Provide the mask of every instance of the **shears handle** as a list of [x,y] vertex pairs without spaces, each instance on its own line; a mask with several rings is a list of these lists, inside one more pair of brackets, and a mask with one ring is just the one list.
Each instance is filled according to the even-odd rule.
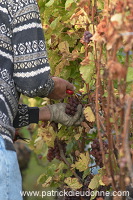
[[74,91],[68,89],[67,88],[66,93],[70,95],[74,94]]

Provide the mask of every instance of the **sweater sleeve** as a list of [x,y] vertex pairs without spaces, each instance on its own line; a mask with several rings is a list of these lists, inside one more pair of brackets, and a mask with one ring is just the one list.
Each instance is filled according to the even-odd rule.
[[13,122],[13,127],[16,128],[20,128],[28,125],[32,123],[38,123],[39,121],[39,108],[37,107],[28,107],[28,106],[23,104],[19,104],[18,107],[18,111],[16,116]]
[[14,71],[13,75],[17,90],[21,93],[27,96],[32,97],[38,96],[43,97],[47,96],[52,90],[54,86],[54,83],[50,76],[50,67],[48,61],[45,42],[44,35],[41,23],[39,11],[38,6],[36,0],[29,0],[25,1],[21,0],[19,1],[15,0],[12,8],[9,7],[12,19],[12,29],[13,35],[12,39],[13,49]]

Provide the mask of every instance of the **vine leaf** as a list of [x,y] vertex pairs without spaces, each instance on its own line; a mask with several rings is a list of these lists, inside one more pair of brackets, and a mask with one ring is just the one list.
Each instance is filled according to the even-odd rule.
[[83,66],[88,65],[89,61],[89,56],[85,57],[85,58],[80,64]]
[[45,128],[41,128],[38,130],[39,134],[38,135],[43,139],[41,140],[46,142],[46,143],[49,147],[53,147],[54,145],[54,141],[56,137],[56,134],[54,130],[53,131],[53,127],[49,126]]
[[72,4],[73,2],[74,4],[74,0],[67,0],[65,4],[65,10],[69,9]]
[[64,181],[68,186],[74,190],[79,189],[83,186],[82,185],[81,182],[80,184],[77,178],[73,178],[69,177],[64,180]]
[[127,82],[133,82],[133,67],[129,67],[128,70],[126,80],[127,78]]
[[75,164],[72,164],[71,167],[74,168],[78,169],[80,172],[85,171],[87,168],[88,170],[89,161],[90,161],[89,157],[89,153],[87,151],[86,153],[82,153],[79,155],[79,159],[76,163],[75,161]]
[[37,151],[42,150],[44,143],[44,141],[43,141],[41,136],[40,136],[36,138],[34,142],[34,149]]
[[98,174],[96,174],[91,181],[88,187],[93,190],[98,188],[100,185],[99,181],[101,180],[101,176]]
[[43,185],[41,186],[45,188],[50,186],[52,179],[52,177],[50,175],[47,180],[46,179],[45,183],[41,184]]
[[50,26],[52,30],[56,29],[58,22],[59,24],[60,18],[61,17],[58,17],[53,21],[52,22],[50,25]]
[[83,179],[87,177],[90,173],[90,168],[89,168],[85,170],[83,174],[83,178],[82,176]]
[[80,136],[81,138],[81,133],[77,133],[79,134],[74,135],[74,138],[77,140],[79,140]]
[[94,122],[95,121],[95,117],[92,111],[91,107],[87,106],[84,110],[83,112],[87,121],[92,122]]
[[91,79],[93,75],[93,73],[94,65],[84,65],[80,67],[80,73],[83,79],[86,83],[90,83]]
[[111,22],[113,22],[113,24],[118,30],[120,28],[123,22],[123,17],[122,13],[118,13],[114,15],[111,17]]
[[62,60],[56,67],[55,70],[55,74],[53,75],[58,76],[59,76],[63,69],[66,65],[69,65],[69,61],[68,61],[66,59]]
[[53,0],[51,0],[44,5],[48,7],[49,7],[54,4],[55,1]]
[[59,43],[58,47],[60,51],[62,54],[65,53],[70,54],[69,49],[69,45],[67,41],[62,41],[64,42]]

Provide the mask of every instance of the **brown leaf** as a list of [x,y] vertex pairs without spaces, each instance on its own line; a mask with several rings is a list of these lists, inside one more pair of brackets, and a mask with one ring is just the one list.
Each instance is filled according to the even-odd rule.
[[72,20],[74,18],[79,19],[77,18],[81,15],[83,15],[83,11],[81,10],[79,10],[79,11],[71,16],[70,20]]
[[126,71],[126,69],[118,62],[111,60],[107,63],[107,66],[109,70],[109,74],[110,78],[114,79],[113,80],[117,79],[121,79],[125,77]]
[[115,8],[117,13],[121,13],[123,10],[124,3],[123,0],[119,0],[121,1],[116,2],[116,8]]
[[107,29],[107,19],[105,16],[104,19],[103,18],[99,24],[98,24],[97,28],[97,32],[101,35],[104,35],[102,34],[106,33]]
[[55,71],[55,75],[54,73],[55,76],[59,76],[59,75],[63,69],[63,68],[69,64],[69,61],[65,59],[63,60],[56,66]]
[[105,37],[101,35],[97,32],[91,37],[92,42],[93,41],[98,41],[96,42],[100,43],[104,42],[105,44],[106,40]]
[[79,57],[79,53],[78,50],[74,49],[71,54],[71,60],[73,60],[73,61]]
[[85,59],[80,63],[83,67],[84,66],[89,64],[89,56],[85,57]]
[[111,180],[108,176],[104,175],[102,178],[102,182],[107,186],[110,184],[111,184],[112,181]]
[[82,122],[81,125],[81,126],[85,128],[85,132],[89,132],[90,128],[88,124],[86,122]]

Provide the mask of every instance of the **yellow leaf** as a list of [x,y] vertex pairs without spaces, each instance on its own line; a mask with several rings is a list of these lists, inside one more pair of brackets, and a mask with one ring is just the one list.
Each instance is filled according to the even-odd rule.
[[73,178],[69,177],[64,180],[64,181],[71,189],[76,190],[81,188],[82,186],[81,182],[80,184],[77,178]]
[[39,136],[43,137],[42,138],[42,141],[45,141],[46,143],[49,147],[53,147],[54,145],[54,141],[56,137],[56,134],[54,130],[53,131],[53,127],[49,126],[45,128],[41,128],[37,131],[39,132]]
[[91,181],[88,187],[89,188],[93,190],[98,188],[100,185],[99,180],[100,182],[100,176],[101,175],[97,174],[91,179]]
[[71,54],[71,60],[74,60],[78,58],[79,57],[79,53],[78,50],[74,49]]
[[82,46],[80,52],[81,54],[85,52],[85,48],[86,47]]
[[84,112],[83,110],[86,120],[90,122],[94,122],[95,121],[95,117],[92,111],[91,107],[87,106],[84,110]]
[[87,151],[86,153],[81,153],[79,156],[79,160],[76,162],[74,163],[76,164],[72,164],[71,167],[74,168],[78,169],[80,172],[85,171],[88,167],[90,159],[89,154]]
[[64,59],[65,60],[63,60],[56,66],[55,70],[55,74],[53,75],[58,76],[59,76],[64,67],[65,66],[69,64],[69,62]]
[[79,139],[81,135],[80,133],[75,135],[74,136],[77,141],[78,139],[79,141]]
[[43,102],[40,104],[44,106],[45,105],[50,104],[50,98],[49,100],[46,96],[44,99],[43,97]]
[[33,98],[29,98],[28,100],[29,104],[31,107],[35,107],[37,103],[37,100]]
[[72,3],[76,2],[73,0],[66,0],[65,6],[65,10],[67,10],[71,7]]
[[34,148],[37,150],[39,150],[43,148],[44,142],[44,141],[40,135],[34,142]]
[[87,88],[85,83],[83,87],[83,89],[82,87],[79,91],[83,94],[86,94],[87,92]]
[[105,186],[105,185],[100,178],[99,183],[100,185]]
[[69,45],[67,41],[62,41],[64,42],[59,43],[58,47],[61,53],[65,53],[64,52],[68,54],[70,53],[69,50]]
[[43,186],[45,188],[50,186],[52,179],[51,175],[50,177],[47,177],[49,178],[45,181],[46,182],[42,184],[42,188]]
[[116,26],[114,27],[118,29],[119,28],[120,28],[123,22],[123,18],[122,13],[118,13],[114,14],[111,18],[111,22],[115,22],[114,23],[113,25]]

